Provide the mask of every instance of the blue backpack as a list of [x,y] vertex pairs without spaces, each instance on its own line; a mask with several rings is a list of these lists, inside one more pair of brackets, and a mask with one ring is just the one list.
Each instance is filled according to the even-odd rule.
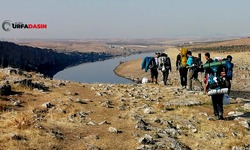
[[232,80],[232,71],[233,73],[232,69],[234,65],[229,61],[226,61],[226,75],[228,79]]
[[207,75],[209,75],[208,78],[208,89],[220,89],[225,87],[225,80],[220,78],[221,74],[221,73],[225,67],[221,65],[222,66],[213,67],[209,67],[211,68],[211,72]]

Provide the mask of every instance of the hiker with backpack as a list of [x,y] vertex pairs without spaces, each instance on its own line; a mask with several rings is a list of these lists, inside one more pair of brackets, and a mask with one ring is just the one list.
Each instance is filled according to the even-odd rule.
[[[204,93],[205,95],[207,91],[206,86],[206,78],[209,73],[210,71],[211,73],[211,68],[209,67],[203,70],[205,71],[204,75]],[[210,58],[210,53],[206,52],[208,53],[205,53],[205,59],[207,60],[205,64],[208,64],[213,62],[214,60]]]
[[[210,69],[206,69],[206,82],[205,80],[206,85],[206,89],[209,96],[211,96],[214,113],[214,115],[217,119],[218,120],[222,120],[224,119],[223,114],[223,101],[224,93],[225,95],[228,91],[228,89],[224,87],[226,87],[225,71],[225,67],[221,62],[220,64],[216,66],[210,67],[210,63],[209,66]],[[213,61],[216,62],[217,60]]]
[[172,69],[171,65],[171,61],[167,54],[166,53],[162,53],[157,56],[159,56],[158,59],[159,63],[158,70],[161,70],[163,78],[164,85],[167,85],[167,82],[169,73]]
[[144,69],[145,67],[145,71],[146,73],[148,69],[150,69],[151,75],[151,80],[152,84],[154,82],[155,84],[159,84],[157,83],[158,73],[158,69],[157,71],[158,65],[158,58],[159,54],[157,53],[156,52],[154,57],[145,57],[141,65],[142,65],[141,69]]
[[183,90],[184,89],[185,89],[187,85],[187,75],[188,69],[186,68],[187,64],[187,59],[186,52],[187,54],[187,49],[183,48],[182,49],[181,47],[180,52],[177,56],[176,63],[176,70],[180,71],[179,72],[181,85]]
[[230,55],[228,55],[226,59],[226,83],[228,87],[228,96],[230,94],[231,86],[232,79],[233,75],[233,70],[234,64],[230,61],[232,61],[232,56]]
[[192,56],[192,52],[191,51],[187,51],[187,55],[188,59],[187,61],[188,75],[187,74],[188,78],[188,86],[187,90],[191,91],[193,90],[192,87],[192,80],[193,80],[199,84],[202,89],[203,87],[201,83],[198,79],[198,73],[199,69],[198,71],[200,65],[199,62],[199,58]]

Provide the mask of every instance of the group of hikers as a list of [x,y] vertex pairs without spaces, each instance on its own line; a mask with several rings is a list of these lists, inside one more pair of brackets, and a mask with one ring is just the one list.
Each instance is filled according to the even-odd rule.
[[[180,52],[177,56],[176,61],[176,70],[179,71],[180,78],[180,82],[182,89],[187,89],[185,90],[191,91],[195,90],[193,87],[193,82],[197,83],[201,90],[203,90],[203,94],[207,94],[211,97],[213,105],[214,112],[214,116],[219,120],[223,120],[223,99],[225,95],[229,96],[231,87],[232,75],[234,65],[232,62],[232,57],[233,56],[229,55],[225,58],[221,57],[215,57],[215,59],[210,58],[210,53],[205,53],[206,64],[201,61],[201,54],[199,53],[198,57],[193,56],[191,51],[185,48],[181,48]],[[146,73],[150,68],[151,76],[151,82],[157,84],[158,84],[158,70],[162,71],[162,76],[164,85],[167,85],[167,81],[168,79],[169,73],[172,69],[171,61],[166,53],[155,53],[155,57],[145,57],[142,63],[142,69],[145,69]],[[199,72],[204,73],[203,84],[199,81],[198,76]]]

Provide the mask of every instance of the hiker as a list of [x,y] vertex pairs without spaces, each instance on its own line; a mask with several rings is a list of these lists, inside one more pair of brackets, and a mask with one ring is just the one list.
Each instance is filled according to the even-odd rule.
[[159,65],[158,60],[159,54],[156,53],[154,57],[154,61],[151,61],[155,63],[153,67],[149,68],[151,69],[151,82],[157,84],[159,83],[157,82],[158,76],[158,72],[157,67],[158,69],[158,63]]
[[[204,70],[205,71],[204,76],[204,93],[205,95],[207,91],[206,86],[206,79],[208,78],[206,78],[209,73],[210,71],[211,73],[211,68],[209,67]],[[205,64],[208,64],[213,62],[214,60],[210,58],[210,53],[206,52],[208,53],[205,53],[205,59],[207,60]]]
[[141,65],[142,65],[141,69],[144,69],[145,67],[145,71],[146,73],[149,68],[151,72],[151,80],[152,84],[153,82],[157,84],[158,72],[157,67],[158,69],[158,54],[156,53],[157,54],[153,57],[145,57]]
[[[188,69],[186,68],[187,64],[187,59],[186,55],[187,49],[180,49],[181,53],[180,52],[177,56],[176,63],[176,70],[180,71],[179,72],[181,85],[183,90],[184,89],[185,89],[187,85],[187,75]],[[185,59],[184,61],[182,60]]]
[[232,61],[232,56],[230,55],[228,55],[226,59],[227,59],[226,66],[226,81],[228,82],[225,82],[229,85],[227,85],[228,89],[228,96],[230,93],[231,85],[233,74],[233,70],[234,64],[230,61]]
[[[198,67],[196,63],[198,61],[198,57],[197,59],[192,56],[192,52],[191,51],[187,51],[187,56],[188,58],[187,63],[188,67],[187,65],[188,69],[188,86],[187,90],[191,91],[193,90],[192,87],[192,80],[193,80],[199,84],[201,88],[203,87],[201,83],[198,79]],[[194,60],[195,59],[197,60]]]
[[[225,66],[221,65],[216,69],[215,69],[216,67],[213,68],[213,70],[211,69],[206,70],[207,76],[206,85],[206,89],[208,90],[215,89],[219,87],[219,88],[223,88],[223,85],[225,85],[223,78],[224,78],[223,72],[225,71]],[[223,100],[224,94],[221,93],[219,94],[216,93],[216,94],[211,95],[212,103],[214,112],[214,116],[215,116],[217,120],[222,120],[224,119],[223,114]]]
[[158,55],[158,60],[159,64],[158,66],[158,70],[161,70],[163,78],[164,85],[167,85],[167,81],[168,79],[169,73],[172,69],[171,65],[171,61],[167,54],[166,53],[162,53]]

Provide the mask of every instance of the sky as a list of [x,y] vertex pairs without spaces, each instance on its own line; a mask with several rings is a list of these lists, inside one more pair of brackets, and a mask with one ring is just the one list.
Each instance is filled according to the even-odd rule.
[[[188,37],[230,36],[244,36],[248,37],[250,34],[250,0],[164,0],[70,0],[6,0],[2,0],[0,12],[0,39],[17,38],[46,39],[97,39],[120,38],[165,38]],[[11,23],[20,22],[27,24],[47,24],[47,29],[12,29],[8,33],[2,29],[2,23],[8,19]]]

